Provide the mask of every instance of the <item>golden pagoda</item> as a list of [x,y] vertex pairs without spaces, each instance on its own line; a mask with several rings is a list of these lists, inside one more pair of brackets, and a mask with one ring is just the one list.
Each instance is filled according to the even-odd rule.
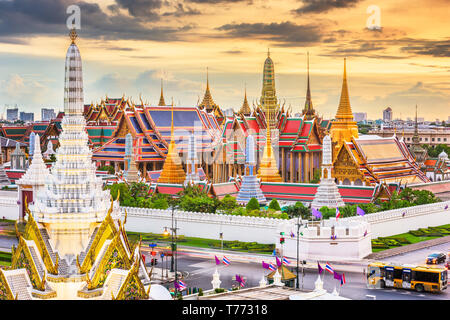
[[158,183],[183,184],[186,178],[186,175],[183,169],[179,155],[176,148],[174,132],[173,107],[173,102],[172,102],[171,139],[169,146],[168,152],[165,160],[161,174],[158,180]]
[[270,57],[270,52],[268,49],[268,56],[265,61],[264,65],[263,74],[263,84],[261,97],[260,99],[260,103],[265,114],[266,118],[268,118],[269,124],[271,129],[275,128],[276,124],[276,113],[278,110],[277,100],[275,86],[274,63]]
[[[269,116],[266,119],[267,128],[266,131],[266,145],[260,165],[258,172],[258,178],[263,182],[282,182],[282,177],[280,176],[277,164],[271,143],[271,131],[269,125]],[[269,111],[269,115],[270,117],[270,109]]]
[[345,141],[350,142],[352,137],[358,138],[358,128],[356,123],[354,120],[353,115],[350,104],[349,97],[347,81],[346,68],[346,60],[344,57],[344,68],[343,81],[341,93],[339,106],[336,115],[335,119],[332,123],[330,131],[330,135],[334,146],[333,158],[336,158],[337,152]]
[[251,110],[248,103],[247,99],[246,88],[245,91],[245,95],[243,104],[238,113],[238,114],[248,116],[251,114]]
[[161,92],[160,99],[158,105],[159,106],[164,106],[166,105],[163,94],[163,81],[161,78]]

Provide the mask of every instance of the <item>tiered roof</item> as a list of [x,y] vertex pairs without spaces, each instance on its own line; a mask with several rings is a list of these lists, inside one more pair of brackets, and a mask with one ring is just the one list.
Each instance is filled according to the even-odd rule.
[[346,152],[350,155],[350,159],[357,165],[367,181],[373,184],[382,182],[384,183],[399,182],[406,183],[429,182],[429,180],[420,170],[412,155],[409,151],[405,143],[394,135],[393,137],[383,138],[376,136],[365,136],[357,139],[352,138],[351,142],[348,142],[343,145],[340,152]]
[[[132,105],[125,109],[121,117],[117,126],[113,132],[110,140],[100,147],[93,150],[95,160],[119,161],[123,161],[125,153],[125,136],[129,131],[136,142],[136,162],[153,161],[163,161],[168,151],[168,147],[171,140],[171,108],[166,107],[141,105]],[[190,108],[184,107],[174,107],[173,110],[175,143],[179,152],[184,154],[188,149],[189,136],[193,134],[197,141],[197,146],[200,151],[204,152],[212,149],[220,135],[219,126],[214,117],[209,116],[206,112],[195,107]]]

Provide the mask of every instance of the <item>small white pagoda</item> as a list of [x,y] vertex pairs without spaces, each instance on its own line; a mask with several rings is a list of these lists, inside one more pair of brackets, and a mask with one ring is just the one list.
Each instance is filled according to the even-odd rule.
[[334,180],[331,175],[332,169],[332,150],[331,139],[329,135],[326,135],[323,140],[322,166],[321,171],[321,178],[320,183],[314,198],[311,205],[312,208],[319,209],[325,206],[329,208],[333,208],[340,207],[345,205],[340,194],[336,184]]

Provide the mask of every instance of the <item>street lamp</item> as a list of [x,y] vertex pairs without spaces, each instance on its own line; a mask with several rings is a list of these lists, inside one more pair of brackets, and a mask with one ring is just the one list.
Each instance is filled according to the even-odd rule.
[[[300,220],[300,213],[299,213],[297,221],[297,262],[296,271],[297,275],[296,288],[298,291],[299,287],[299,241],[300,231],[300,227],[303,226],[302,220]],[[303,278],[304,272],[303,259],[302,261],[302,290],[303,288]]]
[[[176,284],[178,278],[177,275],[177,263],[176,258],[177,258],[176,254],[177,250],[176,247],[177,229],[177,222],[175,218],[174,220],[174,213],[175,207],[173,204],[171,207],[171,223],[172,227],[171,228],[165,227],[163,228],[165,229],[163,233],[164,237],[169,235],[168,229],[172,230],[171,231],[171,247],[172,251],[171,260],[171,265],[170,272],[175,272],[175,282]],[[177,287],[175,284],[175,297],[177,297]],[[174,227],[174,223],[175,221],[175,225]]]

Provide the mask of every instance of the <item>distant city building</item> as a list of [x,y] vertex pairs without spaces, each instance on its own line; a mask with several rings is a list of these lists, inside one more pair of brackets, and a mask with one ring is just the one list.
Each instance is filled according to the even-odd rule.
[[19,112],[18,108],[13,108],[15,109],[7,109],[7,120],[10,121],[15,121],[19,119]]
[[355,112],[354,114],[353,112],[354,120],[354,121],[359,122],[367,121],[367,113],[359,112]]
[[383,111],[383,121],[386,122],[391,122],[393,119],[393,113],[391,108],[389,107],[384,110]]
[[56,115],[54,109],[41,108],[41,120],[44,121],[50,121],[55,118],[56,118]]
[[20,120],[24,122],[34,122],[34,113],[32,112],[20,112]]
[[[445,144],[450,146],[450,128],[446,128],[440,127],[438,128],[433,127],[429,128],[418,128],[419,143],[422,144],[434,145]],[[409,148],[413,143],[414,129],[413,127],[397,128],[396,129],[389,127],[391,128],[386,128],[370,130],[368,134],[373,134],[382,137],[392,137],[395,132],[398,137],[403,137],[405,142]]]

